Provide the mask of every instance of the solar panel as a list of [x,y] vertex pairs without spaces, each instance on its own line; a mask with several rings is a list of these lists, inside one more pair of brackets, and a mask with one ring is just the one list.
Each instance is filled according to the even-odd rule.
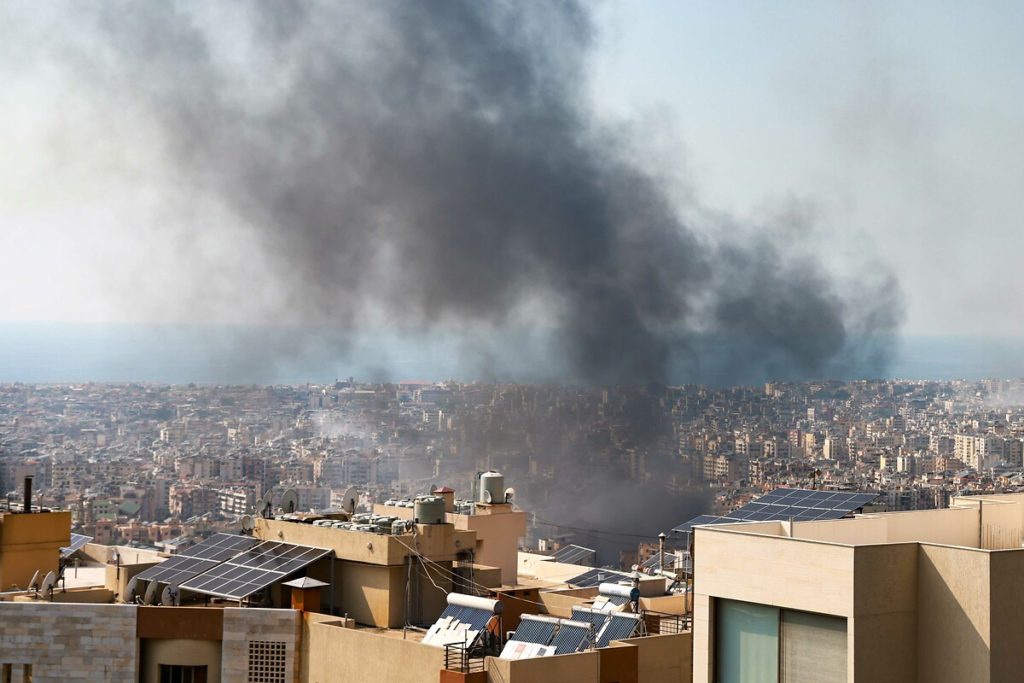
[[615,613],[611,617],[598,636],[596,643],[596,648],[606,647],[614,640],[621,640],[633,636],[640,626],[640,616],[631,614]]
[[204,594],[231,599],[243,599],[328,555],[331,551],[327,549],[296,545],[273,541],[265,541],[240,553],[200,575],[196,576],[181,584],[181,588]]
[[260,541],[249,536],[218,533],[198,544],[191,546],[161,563],[138,574],[136,578],[147,581],[155,581],[168,584],[178,585],[210,570],[242,551],[257,545]]
[[565,581],[566,583],[579,588],[592,587],[596,587],[605,582],[610,581],[616,581],[622,578],[629,578],[629,575],[625,573],[606,569],[593,569]]
[[548,618],[538,618],[531,615],[523,615],[520,622],[511,639],[512,640],[533,643],[541,645],[548,645],[553,637],[558,626],[557,620]]
[[592,559],[596,554],[595,550],[573,544],[561,548],[552,554],[552,558],[556,561],[562,563],[573,564],[588,559]]
[[60,548],[61,556],[66,558],[70,556],[75,552],[94,539],[91,537],[75,533],[71,533],[69,546]]
[[572,653],[582,651],[589,645],[591,638],[591,627],[589,623],[574,623],[562,620],[557,633],[550,643],[555,649],[555,655]]
[[609,618],[609,613],[578,606],[573,606],[571,618],[574,621],[592,624],[594,633],[599,633]]
[[449,644],[462,644],[468,647],[473,645],[481,633],[485,632],[488,624],[495,616],[500,604],[496,601],[453,593],[447,596],[448,605],[434,624],[428,630],[421,642],[426,645],[441,646]]
[[765,494],[756,500],[724,516],[700,515],[673,529],[677,532],[688,533],[697,525],[710,525],[748,521],[768,521],[793,519],[797,521],[840,519],[874,500],[878,493],[825,491],[800,489],[780,488]]

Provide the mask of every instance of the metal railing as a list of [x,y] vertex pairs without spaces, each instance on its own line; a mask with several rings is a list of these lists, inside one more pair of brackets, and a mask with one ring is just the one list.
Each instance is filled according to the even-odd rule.
[[692,614],[675,614],[663,613],[650,610],[644,611],[644,621],[648,635],[663,634],[677,634],[690,631],[692,628]]
[[465,673],[484,671],[484,660],[482,656],[473,656],[470,650],[466,649],[463,644],[455,643],[457,644],[449,644],[444,646],[444,666],[445,670]]

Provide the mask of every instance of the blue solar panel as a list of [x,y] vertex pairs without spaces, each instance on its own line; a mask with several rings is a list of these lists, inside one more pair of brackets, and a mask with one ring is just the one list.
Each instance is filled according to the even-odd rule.
[[590,623],[593,627],[595,634],[599,633],[609,619],[609,613],[599,611],[577,606],[572,607],[572,615],[571,619],[574,621]]
[[566,583],[579,588],[590,587],[596,587],[605,582],[612,581],[616,581],[622,578],[629,578],[629,575],[623,572],[605,569],[593,569],[565,581]]
[[700,515],[673,529],[677,532],[689,533],[694,526],[720,524],[748,521],[796,520],[805,521],[843,518],[874,500],[878,494],[873,493],[827,491],[781,488],[765,494],[756,500],[724,516]]
[[551,643],[555,648],[554,655],[567,654],[582,651],[588,646],[591,640],[591,626],[586,623],[578,624],[573,624],[563,621],[560,625],[557,633]]
[[511,640],[538,644],[541,645],[549,645],[559,623],[552,619],[540,619],[531,617],[531,615],[523,615],[521,620],[511,639]]
[[75,533],[71,533],[69,546],[60,548],[60,550],[62,557],[70,557],[75,552],[80,549],[94,539],[91,537]]
[[608,622],[602,630],[597,639],[596,647],[606,647],[614,640],[620,640],[632,637],[636,632],[640,625],[640,617],[636,615],[615,613],[611,616]]

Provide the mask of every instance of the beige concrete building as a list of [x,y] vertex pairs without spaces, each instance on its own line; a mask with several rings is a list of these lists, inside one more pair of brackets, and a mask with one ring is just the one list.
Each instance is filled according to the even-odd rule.
[[[691,669],[691,638],[685,616],[686,600],[666,590],[673,581],[653,576],[612,586],[571,587],[564,580],[591,571],[591,567],[553,562],[551,557],[517,553],[525,515],[507,502],[477,505],[470,513],[446,513],[441,501],[431,499],[434,508],[414,507],[422,523],[401,520],[354,527],[331,517],[292,515],[257,520],[251,535],[219,533],[194,548],[196,556],[178,554],[157,563],[151,553],[111,552],[103,546],[85,546],[81,556],[104,562],[101,585],[72,586],[44,594],[22,591],[0,595],[0,681],[42,683],[75,680],[157,683],[326,683],[337,680],[388,683],[616,683],[665,683],[689,680]],[[533,648],[504,651],[511,634],[530,619],[582,638],[562,649],[552,632],[545,645],[521,638]],[[462,613],[464,605],[489,605],[480,622]],[[309,559],[280,572],[274,568],[308,552]],[[218,585],[205,590],[200,584],[214,574]],[[215,548],[229,548],[228,554],[211,560]]]
[[949,509],[864,515],[835,521],[737,523],[697,527],[694,538],[695,583],[693,677],[694,683],[769,682],[943,682],[1020,681],[1024,670],[1024,650],[1019,644],[1024,636],[1024,494],[954,498]]

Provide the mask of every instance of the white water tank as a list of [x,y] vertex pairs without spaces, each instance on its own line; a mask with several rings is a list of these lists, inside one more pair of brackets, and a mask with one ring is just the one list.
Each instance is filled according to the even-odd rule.
[[416,500],[414,504],[414,516],[416,523],[423,524],[443,524],[445,521],[445,506],[444,499],[439,497],[424,497]]
[[504,493],[505,489],[504,484],[504,476],[497,472],[491,470],[480,475],[480,487],[479,502],[486,503],[500,504],[505,502]]

